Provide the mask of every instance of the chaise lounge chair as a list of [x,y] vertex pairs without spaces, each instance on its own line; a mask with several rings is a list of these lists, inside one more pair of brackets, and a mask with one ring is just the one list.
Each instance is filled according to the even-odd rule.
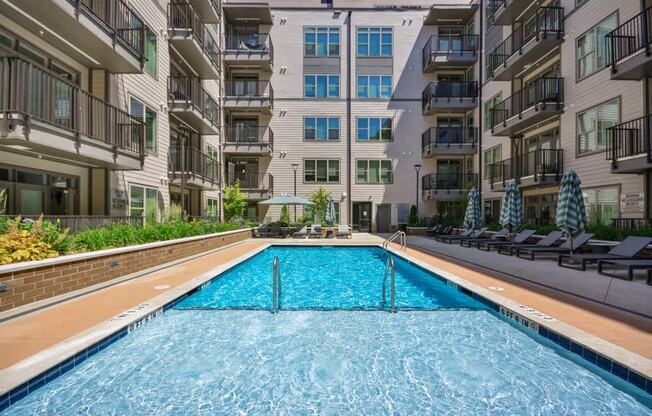
[[349,226],[345,224],[344,225],[340,224],[334,232],[335,232],[335,237],[338,238],[342,238],[340,237],[347,238],[351,238],[351,235],[349,231]]
[[611,265],[615,268],[619,266],[625,267],[627,270],[627,280],[633,280],[633,271],[636,269],[647,269],[647,283],[650,285],[652,273],[652,259],[644,259],[641,258],[637,259],[617,259],[599,260],[597,261],[598,267],[598,273],[611,277],[622,278],[614,273],[607,273],[603,271],[604,265]]
[[272,223],[269,227],[265,235],[266,238],[279,238],[283,237],[282,229],[281,224],[277,223]]
[[264,224],[261,224],[261,225],[253,230],[254,237],[259,238],[265,238],[267,234],[268,230],[268,225]]
[[[648,237],[644,237],[630,236],[625,239],[606,253],[597,253],[575,254],[572,257],[572,261],[580,260],[580,267],[582,271],[586,270],[586,265],[596,263],[601,260],[628,260],[632,259],[644,249],[648,245],[652,242],[652,238]],[[560,254],[558,258],[558,265],[564,267],[573,268],[570,255]],[[569,263],[564,263],[564,259],[569,259]]]
[[483,235],[488,229],[487,227],[483,227],[483,228],[473,231],[469,235],[463,236],[449,236],[445,237],[440,240],[441,241],[448,244],[452,244],[454,242],[461,242],[464,240],[477,239]]
[[[529,256],[523,257],[530,260],[534,260],[534,255],[531,250],[543,247],[551,247],[561,238],[563,233],[557,230],[551,232],[535,244],[523,244],[510,247],[509,252],[509,256],[515,253],[518,258],[524,253]],[[499,253],[504,254],[499,248]]]
[[427,233],[427,234],[436,238],[439,236],[443,236],[450,235],[453,229],[452,225],[443,226],[443,225],[435,232]]
[[444,235],[442,234],[435,236],[435,239],[440,242],[451,237],[467,237],[471,235],[474,231],[473,229],[469,229],[463,231],[456,235]]
[[311,224],[310,232],[308,236],[310,238],[322,238],[322,228],[320,224],[313,224],[312,226]]
[[443,227],[443,225],[439,224],[431,227],[427,228],[426,233],[428,235],[437,235],[439,232]]
[[498,241],[479,241],[476,248],[487,251],[490,251],[492,247],[498,248],[499,246],[507,245],[524,244],[536,231],[527,229],[520,232],[515,235],[512,240]]
[[504,239],[508,235],[509,231],[505,228],[497,232],[489,238],[484,238],[472,239],[462,240],[460,243],[461,246],[470,247],[477,246],[481,242],[501,241],[505,241]]
[[302,229],[292,234],[292,238],[306,238],[308,234],[308,227],[306,226],[305,225]]
[[534,260],[538,254],[550,255],[553,254],[563,254],[570,253],[573,251],[581,249],[593,236],[593,234],[582,233],[574,238],[568,240],[559,246],[541,247],[532,247],[522,251],[530,254],[530,259]]

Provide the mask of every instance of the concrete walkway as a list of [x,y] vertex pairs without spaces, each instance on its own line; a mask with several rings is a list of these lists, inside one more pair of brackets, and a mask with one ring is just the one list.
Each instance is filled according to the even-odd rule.
[[652,286],[646,284],[644,273],[637,275],[633,281],[611,278],[597,273],[595,266],[588,266],[587,271],[574,270],[557,266],[555,257],[538,259],[534,261],[498,254],[494,251],[488,252],[472,248],[462,247],[458,244],[448,244],[437,242],[434,238],[417,236],[408,236],[407,240],[408,246],[435,254],[445,259],[454,261],[467,266],[475,266],[491,272],[496,275],[519,279],[579,297],[611,306],[626,311],[652,318]]

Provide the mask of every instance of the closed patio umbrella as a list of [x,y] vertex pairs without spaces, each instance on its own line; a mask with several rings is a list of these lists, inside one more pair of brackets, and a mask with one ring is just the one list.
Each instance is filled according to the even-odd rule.
[[502,203],[499,220],[499,224],[509,229],[511,234],[521,226],[523,222],[523,211],[520,192],[517,184],[515,180],[510,180],[507,185]]
[[468,201],[465,213],[463,227],[466,229],[475,229],[479,228],[483,224],[482,215],[480,205],[480,199],[478,190],[474,186],[469,192],[467,197]]
[[561,181],[557,204],[556,223],[557,227],[564,232],[571,242],[571,257],[573,253],[572,238],[576,233],[584,231],[587,223],[587,219],[585,206],[581,188],[581,182],[577,174],[571,168],[564,173]]
[[271,198],[267,200],[257,203],[260,205],[300,205],[309,206],[314,204],[310,201],[293,195],[279,195],[281,196]]
[[332,198],[329,198],[327,202],[324,220],[328,226],[332,226],[335,223],[336,219],[336,214],[335,209],[334,202]]

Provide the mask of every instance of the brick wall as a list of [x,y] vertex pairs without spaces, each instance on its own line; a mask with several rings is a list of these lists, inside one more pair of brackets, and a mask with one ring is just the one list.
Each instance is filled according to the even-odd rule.
[[[251,237],[251,229],[232,233],[223,233],[176,243],[172,241],[166,244],[153,247],[135,247],[128,251],[83,259],[74,259],[75,256],[66,256],[57,259],[56,264],[3,273],[0,267],[0,283],[7,284],[7,290],[0,293],[0,311],[4,311],[20,306],[91,286],[152,267],[247,239]],[[66,257],[70,257],[72,261],[63,261]]]

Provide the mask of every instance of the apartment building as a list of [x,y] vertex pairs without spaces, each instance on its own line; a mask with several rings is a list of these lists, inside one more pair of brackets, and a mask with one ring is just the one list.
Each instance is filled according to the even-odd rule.
[[157,219],[173,201],[183,205],[188,215],[218,215],[220,174],[219,157],[221,116],[220,107],[221,52],[219,42],[221,7],[217,0],[195,0],[188,2],[153,0],[130,2],[123,0],[51,0],[46,8],[41,0],[0,2],[0,57],[2,124],[0,135],[0,187],[5,191],[1,209],[8,214],[78,216],[103,224],[124,216]]

